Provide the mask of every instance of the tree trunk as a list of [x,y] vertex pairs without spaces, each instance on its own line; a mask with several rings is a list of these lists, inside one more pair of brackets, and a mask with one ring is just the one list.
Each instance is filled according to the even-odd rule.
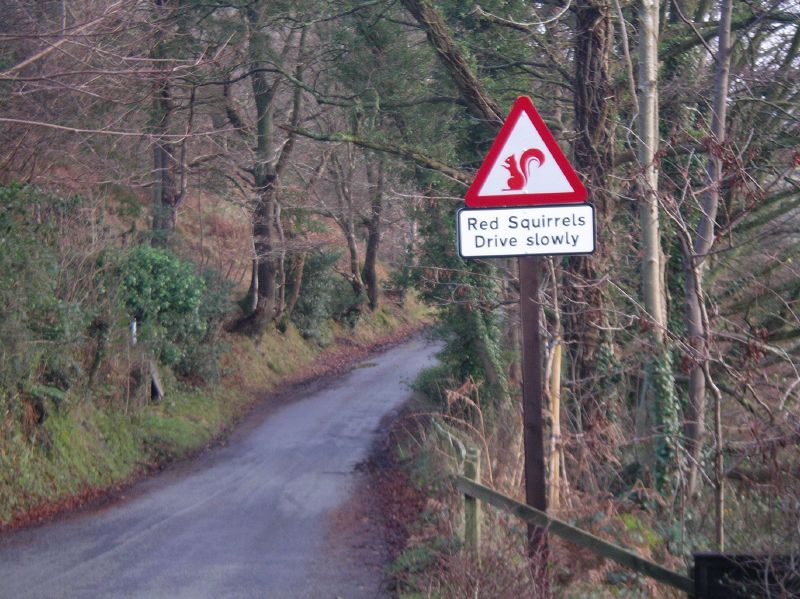
[[352,288],[357,298],[363,298],[365,295],[365,286],[361,276],[361,272],[358,253],[358,247],[355,235],[354,224],[351,219],[343,223],[343,228],[348,249],[349,257],[350,272],[349,276]]
[[[256,136],[255,163],[252,169],[255,186],[255,203],[253,213],[253,232],[258,282],[258,300],[256,308],[252,314],[252,333],[261,335],[272,320],[275,305],[276,275],[276,262],[274,253],[275,233],[275,184],[277,179],[274,141],[273,102],[276,86],[270,85],[264,71],[254,70],[250,76],[256,116]],[[254,67],[264,66],[263,62],[270,55],[268,38],[261,28],[265,8],[264,3],[257,3],[246,8],[249,30],[248,54]]]
[[274,221],[276,226],[277,239],[279,247],[278,255],[276,259],[277,279],[277,305],[275,311],[275,321],[280,322],[283,317],[286,305],[286,285],[287,281],[286,262],[286,237],[283,222],[282,207],[280,202],[276,198],[275,203],[275,217]]
[[273,252],[273,246],[275,237],[274,224],[274,201],[271,182],[257,196],[254,214],[253,234],[256,253],[258,285],[258,299],[255,312],[259,314],[259,322],[254,333],[262,333],[272,319],[275,305],[276,291],[276,262]]
[[556,338],[553,346],[552,367],[549,389],[549,400],[551,416],[551,426],[548,461],[549,461],[548,505],[557,511],[560,506],[560,488],[561,484],[560,467],[561,435],[561,426],[560,422],[561,416],[561,376],[562,346],[559,338]]
[[257,308],[258,304],[258,260],[254,257],[251,262],[251,279],[246,299],[245,312],[248,314],[254,313]]
[[553,342],[551,354],[551,367],[549,384],[547,385],[549,405],[551,420],[549,451],[548,460],[549,464],[548,505],[555,510],[560,507],[561,474],[560,459],[562,448],[561,416],[562,338],[561,307],[558,290],[559,284],[553,258],[547,260],[552,281],[553,322],[552,327]]
[[[297,297],[291,302],[291,306],[287,308],[286,292],[287,282],[287,276],[285,264],[287,254],[286,249],[286,241],[287,233],[284,229],[282,207],[278,199],[274,197],[274,217],[273,222],[278,239],[280,250],[274,262],[280,282],[278,306],[274,316],[276,321],[283,322],[293,310]],[[293,151],[296,139],[295,134],[290,133],[274,161],[274,173],[276,182],[287,165]],[[303,91],[300,85],[295,85],[293,95],[292,108],[290,120],[290,126],[293,130],[299,126],[301,116]],[[297,63],[295,67],[294,77],[298,81],[302,81],[305,65],[305,52],[307,37],[307,28],[303,27],[300,34]],[[296,294],[299,294],[299,279],[302,279],[302,266],[305,260],[303,255]],[[294,236],[290,230],[287,236],[292,237]]]
[[659,218],[657,153],[659,144],[658,131],[659,112],[658,95],[658,71],[659,3],[655,0],[642,0],[639,11],[639,62],[638,95],[634,98],[639,112],[637,146],[640,174],[638,180],[639,198],[639,216],[642,240],[642,294],[651,344],[651,355],[645,357],[646,382],[636,414],[637,436],[655,442],[645,442],[641,458],[656,474],[657,484],[664,488],[671,487],[671,476],[678,464],[678,446],[680,414],[674,384],[671,355],[666,340],[667,322],[663,259]]
[[436,52],[440,60],[458,88],[471,113],[479,119],[485,119],[495,124],[499,129],[503,120],[502,113],[492,98],[485,93],[477,77],[473,72],[468,60],[464,57],[448,31],[446,24],[438,12],[425,0],[401,0],[402,4],[412,15],[427,35],[429,42]]
[[[153,208],[152,227],[152,244],[159,246],[167,245],[177,223],[177,210],[185,195],[186,185],[186,139],[191,131],[194,106],[194,91],[189,102],[189,116],[184,138],[179,145],[170,140],[173,126],[172,122],[175,109],[169,72],[170,66],[163,61],[169,58],[164,44],[168,41],[168,34],[160,28],[156,33],[156,41],[150,54],[153,59],[163,64],[164,74],[155,84],[153,102],[153,176],[152,199]],[[156,19],[165,20],[171,10],[168,0],[154,0],[155,15]],[[178,17],[178,35],[184,32],[184,22]]]
[[658,200],[658,169],[655,161],[659,143],[658,136],[658,62],[657,49],[659,26],[659,3],[655,0],[642,0],[639,12],[639,67],[638,96],[639,116],[638,155],[641,172],[639,183],[640,192],[639,215],[642,234],[642,289],[645,308],[652,327],[652,335],[658,344],[663,344],[666,326],[666,316],[664,312],[664,292],[661,275],[661,254]]
[[367,176],[371,187],[370,206],[370,212],[367,222],[367,238],[363,273],[363,277],[370,309],[374,311],[379,306],[379,286],[376,269],[377,256],[381,238],[381,221],[384,187],[384,156],[376,156],[377,168],[373,168],[369,161],[367,167]]
[[523,376],[522,365],[522,347],[521,316],[518,298],[519,288],[514,283],[514,279],[519,282],[518,262],[517,258],[505,258],[503,262],[503,267],[510,275],[504,279],[503,292],[506,299],[509,303],[508,307],[506,334],[508,345],[512,352],[512,356],[509,361],[508,377],[511,388],[521,388]]
[[305,261],[307,253],[303,252],[294,255],[291,263],[291,267],[289,275],[288,285],[290,291],[286,303],[284,314],[284,318],[290,318],[299,298],[302,286]]
[[600,332],[604,327],[604,285],[602,274],[605,268],[611,240],[608,235],[613,207],[608,182],[608,175],[613,165],[613,124],[609,118],[612,108],[609,98],[614,96],[609,68],[613,39],[610,4],[604,0],[579,0],[576,4],[575,64],[576,68],[574,105],[576,122],[575,163],[585,182],[596,211],[597,229],[599,233],[598,250],[593,257],[570,257],[565,272],[563,307],[565,342],[572,358],[574,379],[574,393],[580,407],[582,420],[591,420],[598,407],[594,391],[595,381],[598,375],[595,371],[595,354],[601,342]]
[[342,147],[341,152],[333,155],[329,166],[329,172],[333,181],[339,210],[331,215],[340,228],[347,244],[349,256],[349,272],[346,276],[349,281],[358,300],[359,306],[365,295],[365,288],[361,273],[358,245],[356,237],[356,218],[361,223],[361,217],[357,215],[354,201],[353,184],[353,179],[356,168],[355,147],[351,144],[347,144]]
[[697,490],[697,466],[701,453],[705,434],[706,382],[705,370],[708,359],[710,330],[705,330],[702,315],[703,291],[702,287],[705,261],[714,244],[716,219],[721,194],[720,189],[722,182],[722,157],[726,135],[726,124],[731,46],[731,36],[732,0],[724,0],[719,26],[719,41],[716,61],[710,148],[706,172],[706,191],[703,198],[702,209],[691,255],[686,257],[686,319],[688,340],[692,353],[692,365],[689,376],[689,397],[685,430],[688,451],[691,458],[688,485],[690,494]]
[[174,157],[174,145],[166,140],[163,136],[168,132],[171,108],[168,104],[168,83],[163,82],[154,103],[155,112],[161,115],[156,126],[157,139],[153,142],[153,153],[152,222],[152,244],[160,246],[165,245],[176,224],[177,212],[177,190],[174,174],[176,161]]
[[[173,108],[169,78],[166,74],[154,84],[153,107],[153,172],[152,195],[152,244],[158,246],[166,245],[167,239],[174,228],[176,221],[177,190],[175,178],[176,164],[174,144],[169,139]],[[156,31],[156,39],[150,54],[155,61],[163,61],[166,57],[164,46],[166,34],[162,29]],[[157,20],[164,17],[166,0],[154,0],[154,15]]]

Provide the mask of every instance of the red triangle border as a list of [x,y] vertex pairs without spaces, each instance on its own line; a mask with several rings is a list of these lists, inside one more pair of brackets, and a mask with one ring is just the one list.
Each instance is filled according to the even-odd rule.
[[[466,205],[471,208],[489,208],[511,206],[524,206],[581,203],[585,202],[588,196],[587,191],[534,106],[530,98],[526,96],[520,96],[516,100],[467,192],[465,196]],[[497,160],[506,142],[515,128],[520,116],[524,112],[526,113],[567,180],[574,190],[570,192],[548,193],[531,193],[492,195],[478,195]]]

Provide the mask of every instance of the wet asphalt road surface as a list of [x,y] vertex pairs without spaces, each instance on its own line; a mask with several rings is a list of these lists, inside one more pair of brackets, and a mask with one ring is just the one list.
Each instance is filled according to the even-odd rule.
[[[173,468],[128,490],[125,497],[99,510],[86,511],[40,527],[0,536],[0,599],[125,597],[202,599],[207,598],[369,598],[385,596],[381,563],[359,563],[359,554],[337,546],[331,531],[331,517],[346,504],[357,483],[356,465],[367,458],[382,418],[399,408],[411,395],[408,385],[420,370],[433,364],[436,347],[418,339],[372,357],[347,374],[327,381],[323,389],[307,391],[305,397],[270,413],[256,411],[231,437],[228,444]],[[380,546],[371,553],[381,556]]]

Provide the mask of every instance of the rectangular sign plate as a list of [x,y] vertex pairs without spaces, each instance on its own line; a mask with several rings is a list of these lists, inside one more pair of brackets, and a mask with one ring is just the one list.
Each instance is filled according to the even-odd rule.
[[463,258],[509,257],[532,255],[571,255],[592,254],[595,249],[595,222],[593,206],[586,204],[564,205],[553,206],[465,209],[459,210],[457,216],[457,239],[459,255]]

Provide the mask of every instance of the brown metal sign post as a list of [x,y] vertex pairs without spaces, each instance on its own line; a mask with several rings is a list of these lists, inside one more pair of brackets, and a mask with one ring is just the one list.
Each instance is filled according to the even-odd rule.
[[[540,328],[540,288],[541,258],[537,256],[524,256],[518,258],[520,288],[520,312],[522,324],[523,394],[523,415],[526,504],[545,512],[547,508],[545,463],[544,456],[543,388],[542,334]],[[544,572],[548,558],[548,551],[545,530],[533,524],[528,523],[528,553],[535,573]],[[546,578],[536,576],[542,580]]]

